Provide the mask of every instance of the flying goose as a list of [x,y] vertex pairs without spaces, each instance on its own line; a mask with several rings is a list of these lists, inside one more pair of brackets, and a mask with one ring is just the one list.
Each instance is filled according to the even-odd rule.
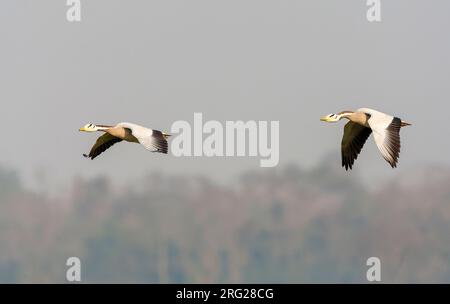
[[79,129],[79,131],[92,132],[100,131],[106,133],[99,137],[94,145],[91,149],[88,155],[83,154],[84,157],[92,159],[92,160],[116,143],[120,142],[123,140],[135,143],[139,143],[152,152],[158,152],[167,154],[168,150],[168,146],[167,139],[170,135],[157,130],[154,130],[130,123],[120,123],[114,126],[96,125],[90,123]]
[[351,169],[369,135],[373,132],[375,142],[384,159],[394,168],[397,166],[400,150],[400,137],[399,132],[401,127],[412,125],[400,119],[369,108],[360,108],[356,112],[350,111],[344,111],[337,114],[330,114],[321,118],[321,121],[330,122],[337,122],[344,118],[349,119],[344,128],[344,133],[341,144],[342,165],[346,170]]

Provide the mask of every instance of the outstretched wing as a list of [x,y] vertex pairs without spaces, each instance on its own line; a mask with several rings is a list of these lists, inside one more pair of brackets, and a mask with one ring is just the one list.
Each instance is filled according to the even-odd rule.
[[401,146],[400,141],[400,137],[401,119],[394,117],[375,118],[372,116],[368,121],[374,133],[374,139],[377,146],[383,157],[394,169],[397,165]]
[[89,155],[83,154],[84,157],[94,159],[109,148],[116,143],[120,142],[123,140],[107,133],[106,133],[99,137],[89,153]]
[[365,127],[353,122],[349,121],[344,128],[344,133],[341,144],[342,165],[346,170],[351,169],[360,152],[366,141],[372,132],[370,128]]
[[140,144],[141,144],[147,149],[153,152],[157,152],[167,154],[168,152],[168,143],[165,137],[161,131],[155,130],[151,130],[151,135],[143,137],[139,137],[134,134],[133,132],[133,134],[138,140]]
[[168,152],[168,144],[166,139],[167,135],[164,134],[160,131],[147,128],[135,124],[129,123],[121,123],[117,125],[129,129],[131,133],[139,142],[142,145],[148,150],[153,152],[157,152],[167,154]]

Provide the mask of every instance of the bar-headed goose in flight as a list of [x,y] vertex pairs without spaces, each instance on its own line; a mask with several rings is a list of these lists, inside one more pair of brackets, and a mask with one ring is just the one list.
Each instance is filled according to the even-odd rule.
[[337,122],[345,117],[349,121],[344,128],[344,133],[341,144],[342,165],[346,170],[351,169],[357,157],[370,134],[373,132],[375,142],[385,160],[394,168],[397,166],[400,150],[400,137],[399,132],[401,127],[411,125],[405,122],[400,119],[372,109],[366,108],[360,108],[356,112],[350,111],[344,111],[337,114],[330,114],[321,118],[322,121],[329,122]]
[[98,138],[88,155],[84,154],[82,155],[88,158],[94,159],[95,158],[113,145],[123,140],[135,143],[139,143],[152,152],[158,152],[167,154],[168,150],[168,146],[167,139],[170,135],[157,130],[154,130],[130,123],[120,123],[114,126],[111,126],[88,124],[78,130],[80,131],[91,132],[102,131],[100,132],[106,132]]

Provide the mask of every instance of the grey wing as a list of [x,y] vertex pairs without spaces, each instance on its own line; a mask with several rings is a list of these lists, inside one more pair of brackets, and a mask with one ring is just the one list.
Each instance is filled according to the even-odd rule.
[[384,129],[382,126],[372,125],[369,119],[369,123],[374,131],[374,139],[376,144],[384,159],[390,164],[393,169],[397,166],[401,146],[400,139],[401,118],[393,117],[391,122]]
[[151,134],[147,136],[143,137],[136,137],[138,140],[140,144],[141,144],[147,149],[153,152],[157,152],[167,154],[168,152],[168,143],[165,137],[161,131],[156,130],[152,130]]
[[346,170],[351,169],[361,150],[368,138],[372,132],[371,129],[350,121],[345,125],[344,130],[344,134],[342,139],[341,146],[342,165]]

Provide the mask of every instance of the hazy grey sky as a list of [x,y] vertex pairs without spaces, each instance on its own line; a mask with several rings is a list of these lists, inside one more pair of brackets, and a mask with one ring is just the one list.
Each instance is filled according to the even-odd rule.
[[[320,115],[362,107],[371,107],[400,117],[413,123],[413,127],[402,130],[402,149],[399,172],[427,163],[449,163],[450,145],[447,140],[450,87],[450,39],[450,0],[382,0],[382,23],[369,23],[366,19],[366,1],[298,0],[184,0],[156,1],[82,0],[82,23],[69,23],[66,19],[66,1],[3,0],[0,4],[0,94],[3,131],[0,165],[19,169],[29,181],[45,176],[43,183],[62,183],[73,176],[109,175],[124,180],[157,170],[169,173],[202,174],[228,180],[244,169],[268,170],[260,167],[258,158],[178,158],[150,153],[136,145],[118,145],[94,161],[85,160],[81,155],[89,150],[98,135],[78,133],[78,128],[88,122],[107,124],[128,121],[167,131],[175,120],[193,120],[193,112],[203,112],[205,120],[280,120],[281,146],[280,167],[291,162],[307,168],[315,165],[328,154],[335,158],[336,166],[340,167],[340,143],[344,123],[330,125],[319,122]],[[364,176],[395,174],[381,157],[370,138],[357,162],[357,171],[368,169]]]

